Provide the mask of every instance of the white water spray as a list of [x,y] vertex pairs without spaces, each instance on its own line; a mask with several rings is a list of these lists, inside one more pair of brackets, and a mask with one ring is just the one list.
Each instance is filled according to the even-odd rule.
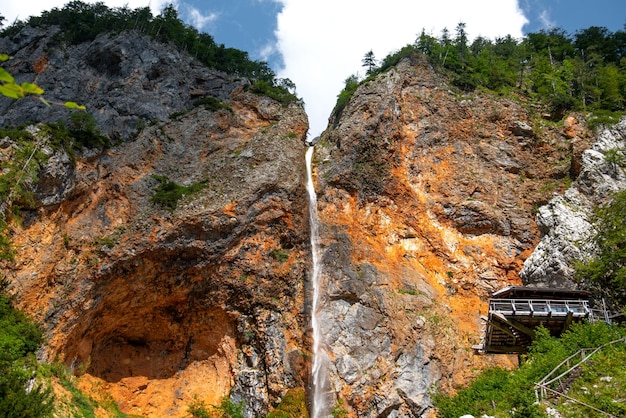
[[319,227],[317,211],[317,200],[313,182],[312,169],[312,159],[314,147],[310,146],[306,153],[307,181],[307,190],[309,194],[309,211],[311,231],[310,235],[312,254],[312,262],[311,281],[313,289],[312,309],[311,317],[313,336],[313,365],[312,370],[313,398],[311,413],[311,418],[319,418],[329,416],[329,406],[327,400],[329,392],[327,373],[327,369],[328,359],[327,354],[322,345],[322,334],[320,320],[321,291],[320,288],[321,282],[320,272],[321,268],[319,250]]

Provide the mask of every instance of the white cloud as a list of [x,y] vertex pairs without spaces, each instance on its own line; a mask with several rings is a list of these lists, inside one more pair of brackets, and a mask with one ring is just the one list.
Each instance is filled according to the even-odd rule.
[[310,135],[315,136],[326,128],[328,118],[346,78],[355,73],[365,73],[361,63],[364,54],[371,49],[379,60],[405,45],[413,42],[422,29],[438,37],[445,26],[453,33],[458,22],[464,22],[470,38],[481,36],[492,38],[509,34],[517,39],[523,37],[522,28],[527,20],[518,6],[517,0],[387,0],[383,1],[363,0],[319,0],[313,1],[291,0],[281,0],[284,6],[278,17],[277,37],[279,50],[283,55],[285,67],[277,73],[281,77],[287,77],[296,83],[299,95],[304,99],[311,126]]
[[[267,62],[269,61],[271,57],[279,52],[275,43],[269,43],[265,45],[258,51],[258,55],[259,55],[261,60]],[[260,1],[264,1],[266,0],[262,0]]]
[[542,10],[538,17],[539,17],[539,20],[544,28],[546,29],[550,29],[556,27],[556,22],[550,18],[549,11],[547,10]]
[[208,25],[218,19],[218,13],[211,13],[207,15],[203,15],[197,8],[187,5],[186,4],[185,9],[186,12],[185,15],[180,17],[189,22],[190,24],[200,31],[204,31],[202,30]]

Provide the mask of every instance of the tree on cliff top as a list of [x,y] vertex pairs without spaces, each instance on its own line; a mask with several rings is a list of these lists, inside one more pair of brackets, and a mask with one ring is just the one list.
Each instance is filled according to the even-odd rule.
[[367,76],[371,74],[376,70],[377,66],[377,62],[374,54],[372,50],[370,50],[365,54],[363,59],[362,60],[362,66],[367,68],[367,72],[366,70]]
[[438,38],[421,31],[413,45],[408,45],[384,58],[379,67],[367,74],[371,77],[386,71],[403,59],[419,53],[424,54],[432,65],[445,71],[454,85],[465,91],[472,91],[477,88],[484,88],[504,94],[515,92],[535,103],[545,105],[553,119],[559,119],[570,109],[596,112],[601,111],[623,113],[626,109],[626,29],[612,33],[607,28],[593,27],[579,31],[571,37],[558,28],[528,34],[525,38],[517,40],[509,36],[492,40],[479,36],[469,43],[465,23],[459,22],[454,37],[445,27]]

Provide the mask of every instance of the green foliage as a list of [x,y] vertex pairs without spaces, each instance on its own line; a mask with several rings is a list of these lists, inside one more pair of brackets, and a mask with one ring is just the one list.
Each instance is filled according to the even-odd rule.
[[283,263],[287,261],[289,257],[289,251],[284,249],[280,248],[282,249],[274,249],[270,251],[270,256],[276,260],[281,263]]
[[367,68],[366,74],[370,74],[374,72],[377,66],[377,62],[374,54],[372,50],[370,50],[365,54],[363,59],[362,60],[362,66]]
[[224,418],[245,418],[245,402],[243,401],[237,403],[232,401],[229,397],[225,397],[222,401],[220,405],[217,409],[219,417]]
[[261,95],[267,96],[279,102],[284,105],[294,102],[299,102],[299,99],[293,94],[283,87],[275,84],[274,82],[266,80],[257,80],[253,85],[251,91],[256,94]]
[[[43,89],[34,84],[25,82],[18,84],[15,81],[12,75],[2,68],[0,66],[0,94],[6,97],[17,99],[22,98],[29,94],[34,95],[39,95],[43,94]],[[4,61],[7,56],[1,53],[0,57],[0,61]]]
[[0,418],[46,417],[51,414],[53,407],[53,396],[51,390],[39,383],[30,391],[26,390],[27,385],[31,379],[36,377],[37,363],[34,354],[43,341],[42,330],[21,312],[13,308],[11,299],[6,293],[7,281],[3,278],[0,282]]
[[[34,202],[33,185],[38,182],[39,169],[45,162],[47,157],[41,150],[41,146],[31,134],[24,129],[0,129],[0,137],[8,137],[17,144],[10,159],[3,160],[0,165],[0,260],[13,260],[15,253],[8,230],[10,219],[23,208],[33,208]],[[65,123],[51,124],[47,126],[41,126],[42,135],[49,135],[48,144],[57,149],[63,149],[73,158],[75,148],[92,147],[102,148],[109,145],[109,140],[97,130],[95,120],[90,114],[83,112],[71,113],[69,129],[65,127]]]
[[160,205],[172,211],[176,208],[179,200],[185,196],[191,195],[198,192],[204,188],[207,182],[203,181],[195,183],[188,186],[182,186],[170,180],[167,176],[159,175],[153,175],[152,177],[158,181],[158,185],[155,190],[154,194],[151,198],[152,202]]
[[352,75],[346,79],[344,89],[339,93],[337,101],[332,113],[336,121],[338,121],[344,109],[348,103],[355,92],[359,85],[359,81],[357,75]]
[[348,418],[349,416],[348,412],[345,408],[343,399],[339,398],[336,403],[333,407],[331,414],[333,418]]
[[14,252],[8,230],[10,218],[18,214],[22,208],[31,208],[34,204],[34,197],[32,186],[37,183],[39,168],[45,161],[47,157],[35,143],[33,136],[24,130],[8,130],[0,129],[0,137],[8,137],[17,144],[13,149],[11,157],[0,162],[0,259],[13,260]]
[[399,50],[387,56],[382,62],[379,68],[371,73],[374,75],[384,72],[395,66],[404,59],[412,59],[416,57],[417,47],[414,45],[407,45]]
[[189,415],[194,418],[243,418],[245,413],[245,405],[244,401],[237,403],[234,402],[227,396],[222,399],[222,401],[219,406],[207,406],[203,401],[196,399],[189,405]]
[[93,242],[94,245],[98,247],[102,247],[113,248],[117,243],[117,238],[115,237],[96,237]]
[[15,255],[15,251],[13,247],[13,244],[12,240],[8,234],[8,227],[7,222],[0,218],[0,260],[10,261],[14,260]]
[[212,415],[209,409],[204,402],[195,399],[189,406],[189,415],[194,418],[212,418]]
[[109,138],[102,134],[97,127],[97,121],[90,113],[84,112],[75,112],[70,115],[70,120],[68,124],[68,129],[69,133],[81,147],[90,148],[96,148],[101,150],[111,145]]
[[[45,366],[45,373],[50,376],[56,377],[61,385],[69,394],[70,398],[66,401],[67,405],[64,407],[69,409],[63,412],[73,417],[90,418],[96,418],[96,410],[99,405],[95,400],[81,392],[76,385],[76,378],[67,366],[60,362],[56,362]],[[65,403],[61,400],[60,404]]]
[[[596,256],[588,260],[575,264],[577,280],[589,280],[605,296],[623,308],[626,304],[626,216],[626,191],[622,191],[615,194],[610,202],[596,209],[594,223],[596,233],[592,240],[598,250]],[[623,160],[619,159],[622,164]]]
[[103,134],[97,127],[97,121],[89,112],[75,112],[70,115],[70,119],[68,122],[62,121],[46,125],[43,129],[47,131],[50,136],[50,145],[56,149],[65,150],[73,160],[75,151],[85,148],[102,150],[111,146],[111,142],[109,138]]
[[[35,84],[27,82],[22,82],[21,84],[17,84],[13,76],[7,71],[4,68],[0,67],[0,95],[14,99],[21,99],[27,96],[35,96],[42,102],[47,105],[50,103],[42,97],[44,90]],[[52,102],[55,104],[64,106],[70,109],[79,109],[84,110],[86,107],[73,102],[58,103]],[[10,56],[0,52],[0,63],[10,59]]]
[[205,110],[216,111],[220,109],[225,109],[231,112],[233,112],[232,108],[226,104],[223,103],[218,99],[214,97],[207,97],[195,100],[193,103],[193,107],[204,106]]
[[616,171],[619,169],[623,169],[626,165],[626,149],[613,148],[605,151],[604,154],[605,162],[608,164]]
[[621,117],[624,112],[622,111],[613,111],[602,109],[597,109],[593,111],[591,117],[587,119],[587,124],[592,130],[601,126],[613,125],[619,122]]
[[[471,385],[458,391],[456,395],[434,394],[433,401],[439,412],[438,416],[445,418],[457,418],[465,413],[477,416],[484,414],[499,417],[542,417],[546,415],[540,406],[535,404],[534,385],[542,379],[565,359],[582,348],[594,348],[626,336],[626,329],[618,326],[610,326],[603,323],[576,323],[559,338],[551,337],[546,328],[538,328],[537,338],[518,369],[511,372],[496,368],[488,369],[481,373]],[[592,369],[604,376],[612,376],[616,379],[626,379],[626,371],[622,368],[626,359],[626,349],[622,343],[616,353],[610,354],[613,362],[609,365],[589,362],[587,370]],[[619,399],[608,392],[596,393],[596,399],[589,399],[589,404],[602,408],[597,402],[598,399]],[[597,382],[592,374],[583,374],[582,378]],[[624,407],[623,402],[613,407],[620,410]],[[567,404],[561,412],[567,412],[572,404]]]
[[267,415],[267,418],[308,418],[309,416],[306,400],[306,394],[303,388],[289,389],[277,407]]

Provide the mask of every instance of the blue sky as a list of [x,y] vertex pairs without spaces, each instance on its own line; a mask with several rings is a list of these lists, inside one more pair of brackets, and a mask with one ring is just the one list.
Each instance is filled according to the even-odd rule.
[[626,21],[626,0],[520,0],[519,4],[525,15],[529,19],[529,23],[523,27],[525,33],[534,32],[551,27],[558,27],[563,29],[569,34],[573,34],[579,30],[594,26],[606,27],[613,32],[624,29]]
[[[101,0],[112,8],[127,5],[132,8],[150,6],[156,15],[166,4],[173,3],[184,21],[213,36],[216,42],[247,51],[252,59],[267,61],[279,77],[288,77],[296,83],[298,95],[304,99],[311,125],[310,136],[317,136],[326,126],[328,117],[346,78],[352,74],[362,74],[361,57],[371,49],[379,59],[413,41],[422,29],[438,37],[445,26],[452,32],[458,22],[464,22],[470,38],[481,36],[492,38],[509,34],[519,39],[526,33],[557,27],[571,34],[591,26],[603,26],[612,31],[623,30],[626,22],[626,0],[368,0]],[[2,0],[0,14],[7,18],[7,23],[65,4],[68,0]]]

